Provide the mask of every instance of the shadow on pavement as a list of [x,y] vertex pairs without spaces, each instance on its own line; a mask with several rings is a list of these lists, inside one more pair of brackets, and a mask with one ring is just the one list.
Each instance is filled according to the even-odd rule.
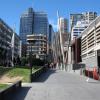
[[7,100],[25,100],[26,95],[27,95],[29,90],[30,90],[31,87],[22,87],[22,88],[18,90],[18,91],[14,93],[10,96],[9,97]]
[[48,70],[47,72],[42,74],[39,78],[34,81],[35,82],[45,82],[49,77],[51,75],[57,72],[55,71],[57,70]]

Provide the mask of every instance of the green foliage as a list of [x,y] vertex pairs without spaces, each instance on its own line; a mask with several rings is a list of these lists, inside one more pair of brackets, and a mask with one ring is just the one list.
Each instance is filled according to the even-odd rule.
[[21,60],[21,65],[24,66],[28,63],[28,57],[22,57]]
[[21,65],[24,66],[27,64],[31,65],[30,64],[32,65],[30,66],[43,66],[44,65],[46,61],[44,60],[38,59],[33,56],[29,57],[22,57],[21,60]]
[[46,61],[42,60],[34,58],[33,60],[32,58],[32,65],[35,66],[43,66],[45,62]]

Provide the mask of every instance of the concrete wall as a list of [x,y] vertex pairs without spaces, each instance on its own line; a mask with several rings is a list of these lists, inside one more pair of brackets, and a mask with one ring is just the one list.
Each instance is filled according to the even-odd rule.
[[82,62],[86,64],[86,67],[92,67],[90,68],[97,67],[98,66],[97,61],[97,55],[84,59],[82,59]]

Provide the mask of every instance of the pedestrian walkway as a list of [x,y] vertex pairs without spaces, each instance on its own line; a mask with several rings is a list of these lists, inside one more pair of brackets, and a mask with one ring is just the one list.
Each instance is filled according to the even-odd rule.
[[25,83],[23,87],[20,91],[19,90],[17,94],[14,94],[12,100],[100,100],[100,83],[96,81],[92,80],[91,81],[87,83],[86,81],[86,77],[83,77],[76,74],[70,73],[65,72],[67,71],[53,70],[49,70],[48,72],[44,74],[37,80],[35,81],[37,82],[26,84]]

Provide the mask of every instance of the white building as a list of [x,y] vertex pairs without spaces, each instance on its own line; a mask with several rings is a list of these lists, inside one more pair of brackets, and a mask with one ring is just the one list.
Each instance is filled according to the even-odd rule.
[[75,14],[70,14],[70,23],[71,27],[70,25],[71,33],[71,40],[75,39],[73,38],[79,36],[80,33],[84,31],[85,27],[86,29],[88,25],[97,17],[97,13],[95,12],[83,12],[85,13]]
[[87,21],[81,20],[83,21],[78,21],[76,25],[73,26],[71,34],[71,40],[73,40],[81,34],[84,30],[85,29],[87,28],[89,24],[88,23]]
[[84,17],[82,18],[89,23],[90,23],[97,17],[97,13],[95,12],[86,12],[82,13]]
[[67,33],[68,31],[68,20],[65,18],[61,17],[57,20],[59,21],[58,26],[59,24],[59,29],[61,32],[62,33]]
[[87,28],[83,31],[81,35],[82,37],[81,46],[81,50],[82,62],[86,64],[86,69],[87,67],[91,69],[89,70],[93,70],[93,66],[94,67],[100,68],[100,16],[96,18],[88,27],[89,28]]

